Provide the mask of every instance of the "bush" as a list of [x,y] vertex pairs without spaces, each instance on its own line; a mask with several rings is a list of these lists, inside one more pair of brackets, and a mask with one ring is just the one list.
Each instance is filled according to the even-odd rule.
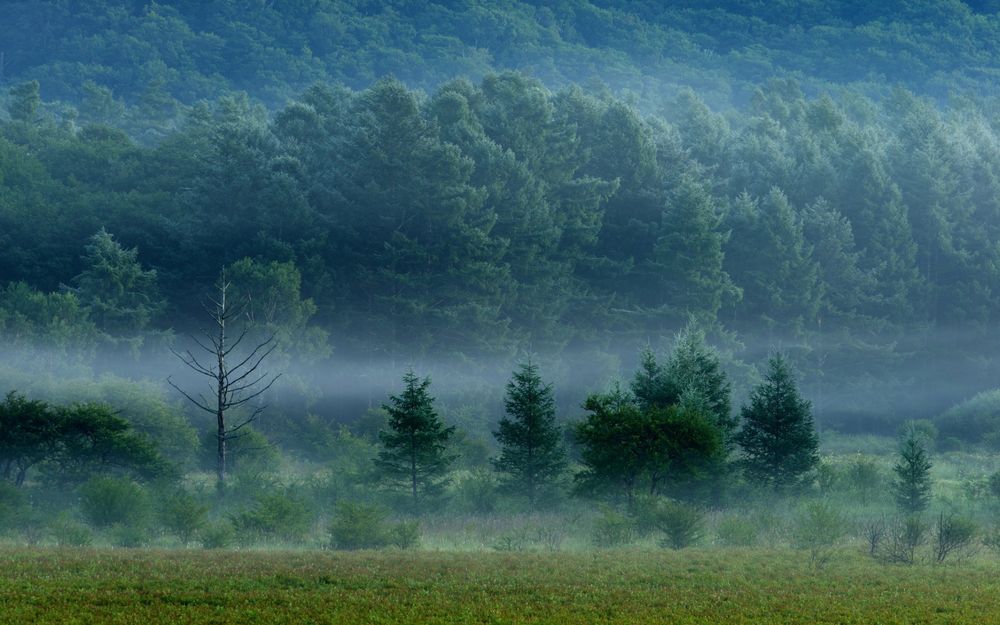
[[947,438],[953,438],[968,443],[976,443],[980,441],[998,441],[1000,421],[1000,389],[981,393],[947,410],[936,419],[936,424],[941,436]]
[[894,563],[912,565],[917,561],[917,550],[926,542],[928,527],[917,515],[911,515],[900,519],[896,519],[893,523],[889,524],[883,548],[878,555],[879,560],[888,563]]
[[601,548],[612,548],[631,544],[635,539],[635,530],[633,520],[609,508],[605,508],[602,513],[595,521],[592,533],[592,541],[595,546]]
[[977,525],[969,518],[958,516],[953,513],[947,514],[941,513],[935,526],[933,546],[935,561],[941,564],[951,554],[966,557],[972,554],[972,548],[978,529]]
[[80,489],[80,509],[86,520],[92,525],[99,528],[106,528],[115,525],[125,525],[139,527],[147,525],[149,514],[149,500],[144,490],[136,483],[126,479],[107,477],[95,477],[87,481]]
[[84,524],[64,515],[57,519],[51,526],[51,534],[57,545],[61,547],[83,547],[90,546],[93,541],[93,534],[90,528]]
[[491,472],[478,468],[455,482],[455,495],[454,502],[462,510],[479,514],[489,514],[495,511],[498,501],[497,483]]
[[846,522],[842,514],[828,503],[822,502],[814,502],[806,505],[796,522],[793,536],[795,547],[809,551],[811,563],[817,567],[825,565],[832,557],[840,540],[846,532]]
[[411,522],[402,522],[393,526],[390,532],[390,540],[391,544],[400,549],[410,549],[415,548],[419,545],[420,539],[420,527],[418,522],[413,521]]
[[657,527],[666,537],[660,542],[661,546],[677,549],[682,549],[695,543],[701,537],[704,525],[704,512],[692,506],[677,502],[669,501],[662,504],[657,515]]
[[261,539],[266,540],[276,539],[289,542],[299,542],[309,530],[313,520],[312,510],[302,498],[281,493],[258,494],[252,508],[230,515],[230,520],[239,540],[246,545]]
[[185,547],[189,545],[197,534],[205,527],[207,521],[208,507],[198,501],[195,497],[183,490],[179,490],[162,500],[159,512],[160,522],[166,530],[177,537]]
[[866,520],[861,524],[861,534],[865,541],[867,546],[868,554],[873,557],[877,557],[883,541],[887,534],[888,526],[884,518],[880,517]]
[[385,524],[386,516],[385,512],[378,507],[355,503],[341,502],[337,506],[329,528],[331,548],[344,550],[375,549],[385,547],[392,541],[393,537]]
[[723,546],[738,547],[746,547],[756,545],[758,534],[758,527],[753,522],[741,517],[728,517],[719,522],[716,528],[716,535]]
[[998,471],[989,476],[987,484],[987,491],[995,504],[1000,504],[1000,471]]
[[884,491],[884,479],[881,471],[874,460],[863,457],[858,457],[849,464],[844,478],[848,488],[855,496],[862,505],[867,505],[880,492]]
[[131,525],[116,525],[111,528],[110,538],[112,543],[115,547],[126,548],[140,548],[147,544],[148,540],[147,534],[142,527]]
[[234,535],[234,529],[230,523],[224,521],[219,523],[209,524],[200,532],[200,541],[204,549],[224,549],[228,547],[233,543]]
[[9,530],[17,527],[21,527],[30,510],[29,506],[22,490],[7,482],[0,481],[0,530]]

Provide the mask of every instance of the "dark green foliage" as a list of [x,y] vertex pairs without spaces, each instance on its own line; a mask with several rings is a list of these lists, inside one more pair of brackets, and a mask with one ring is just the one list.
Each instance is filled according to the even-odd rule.
[[99,528],[107,528],[113,526],[125,526],[143,528],[148,524],[151,507],[148,495],[138,484],[126,479],[106,477],[96,477],[90,479],[80,487],[80,510],[90,524]]
[[540,490],[553,484],[566,469],[566,456],[561,444],[561,432],[555,423],[555,404],[551,386],[542,382],[537,366],[529,362],[521,366],[507,385],[505,404],[507,416],[502,419],[494,435],[501,447],[500,456],[494,462],[495,468],[503,475],[502,486],[506,491],[527,497],[529,504],[533,506]]
[[89,316],[101,331],[115,338],[132,339],[133,343],[141,340],[142,334],[165,305],[158,293],[156,271],[143,270],[138,260],[138,249],[124,249],[107,230],[102,229],[90,239],[85,248],[84,271],[75,278],[76,294]]
[[600,514],[594,521],[591,537],[593,545],[599,548],[611,548],[625,546],[632,543],[637,538],[633,520],[611,508],[603,508]]
[[813,422],[810,403],[800,397],[789,365],[782,355],[770,358],[764,381],[752,391],[748,404],[741,411],[743,426],[736,439],[742,453],[744,471],[751,480],[779,489],[797,484],[818,464],[818,439]]
[[62,483],[78,483],[97,473],[120,472],[128,473],[144,479],[174,476],[174,468],[167,463],[148,439],[133,432],[130,423],[115,415],[110,407],[100,404],[82,404],[68,408],[59,408],[56,415],[59,430],[56,439],[58,443],[57,451],[49,460],[46,466],[47,478]]
[[177,537],[183,546],[188,546],[201,531],[206,527],[208,520],[208,506],[200,502],[198,498],[183,490],[180,489],[160,499],[158,506],[158,515],[160,523],[167,531]]
[[9,482],[0,482],[0,531],[6,531],[21,526],[24,521],[29,520],[30,514],[30,504],[23,491]]
[[311,527],[315,516],[308,502],[302,497],[293,493],[273,492],[259,494],[254,500],[251,506],[230,515],[229,520],[235,532],[237,540],[249,544],[260,540],[290,542],[300,542]]
[[90,546],[93,542],[93,531],[86,525],[74,519],[67,514],[63,514],[53,521],[49,529],[52,537],[58,546],[63,547],[83,547]]
[[30,400],[11,392],[0,406],[0,460],[3,464],[4,477],[19,485],[23,484],[31,468],[42,467],[48,479],[65,484],[80,484],[95,474],[105,472],[124,472],[143,478],[170,476],[174,472],[148,439],[135,433],[128,422],[114,414],[106,404],[81,404],[70,407],[51,407],[43,402]]
[[479,469],[457,479],[454,485],[454,502],[460,509],[477,514],[490,514],[494,512],[499,502],[498,484],[495,475],[490,471]]
[[704,333],[690,326],[676,336],[674,347],[665,364],[660,364],[651,350],[647,349],[642,352],[640,368],[636,373],[631,384],[631,389],[640,405],[646,408],[661,407],[676,405],[711,416],[725,443],[729,447],[737,423],[731,412],[730,397],[731,385],[721,366],[718,353],[706,344]]
[[204,528],[200,533],[200,538],[203,548],[208,549],[224,549],[230,546],[233,542],[235,538],[235,532],[231,523],[227,521],[219,521],[221,522],[211,523]]
[[893,495],[900,510],[906,513],[918,513],[926,509],[930,501],[932,483],[930,475],[931,463],[927,449],[927,443],[919,431],[911,428],[903,435],[898,452],[898,459],[893,468],[895,476],[892,485]]
[[45,403],[35,400],[29,400],[11,391],[0,406],[0,457],[3,463],[3,477],[19,486],[24,483],[29,469],[55,455],[58,450],[59,423],[52,411]]
[[392,531],[387,525],[387,514],[378,507],[358,503],[342,502],[337,505],[329,527],[331,546],[336,549],[350,550],[365,549],[375,549],[385,547],[395,538]]
[[381,448],[375,460],[375,465],[384,481],[391,486],[409,494],[414,511],[440,497],[448,480],[447,475],[450,466],[456,458],[448,453],[447,446],[456,428],[444,426],[433,406],[434,399],[428,393],[430,382],[429,378],[421,380],[410,371],[403,378],[405,388],[401,395],[390,397],[390,404],[382,406],[388,415],[388,428],[379,434]]
[[575,440],[579,447],[583,470],[575,476],[577,491],[583,494],[624,498],[631,504],[639,493],[657,494],[669,491],[671,487],[683,487],[692,480],[708,475],[721,460],[723,447],[720,432],[710,418],[700,412],[674,406],[642,408],[632,396],[618,387],[608,393],[589,396],[583,407],[591,413],[575,428]]

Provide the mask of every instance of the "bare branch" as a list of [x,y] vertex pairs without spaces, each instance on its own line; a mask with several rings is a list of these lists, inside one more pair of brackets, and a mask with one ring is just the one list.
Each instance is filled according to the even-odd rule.
[[208,407],[194,398],[174,383],[170,377],[167,377],[167,383],[179,392],[193,404],[197,407],[211,414],[216,414],[216,410]]
[[260,389],[249,395],[228,404],[229,407],[237,407],[243,405],[256,398],[262,395],[273,386],[276,381],[281,378],[281,374],[277,374],[270,382]]

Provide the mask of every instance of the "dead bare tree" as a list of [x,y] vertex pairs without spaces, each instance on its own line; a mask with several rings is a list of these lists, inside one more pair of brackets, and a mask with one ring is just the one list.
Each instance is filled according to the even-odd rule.
[[[209,379],[213,398],[209,399],[203,394],[193,395],[184,390],[168,376],[167,382],[196,407],[216,417],[217,425],[217,476],[220,492],[224,489],[227,469],[227,443],[245,434],[241,430],[256,420],[267,407],[262,405],[255,406],[235,424],[227,422],[230,411],[246,406],[269,390],[280,377],[262,370],[261,366],[276,347],[273,335],[257,343],[242,359],[233,355],[247,337],[253,322],[248,312],[249,298],[234,303],[227,299],[230,284],[223,269],[218,284],[218,296],[208,298],[208,303],[201,305],[215,326],[202,331],[204,340],[191,336],[192,341],[212,358],[207,366],[190,350],[179,352],[171,350],[174,355],[193,371]],[[243,317],[242,326],[236,340],[230,343],[228,333],[231,323]]]

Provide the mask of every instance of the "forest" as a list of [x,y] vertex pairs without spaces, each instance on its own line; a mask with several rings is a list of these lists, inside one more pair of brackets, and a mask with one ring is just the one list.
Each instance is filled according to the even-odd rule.
[[813,573],[960,561],[982,568],[1000,552],[1000,185],[1000,100],[997,92],[1000,3],[988,1],[630,2],[595,0],[426,3],[319,0],[254,1],[51,0],[6,3],[0,25],[0,554],[17,566],[44,566],[28,548],[438,551],[519,554],[537,552],[705,550],[756,558],[795,552]]

